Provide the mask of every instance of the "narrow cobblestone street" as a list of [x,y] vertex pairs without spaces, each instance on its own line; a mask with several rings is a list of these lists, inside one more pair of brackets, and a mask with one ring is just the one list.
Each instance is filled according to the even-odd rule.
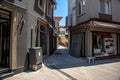
[[120,59],[116,59],[106,60],[96,61],[96,62],[92,64],[88,64],[86,61],[86,59],[76,58],[73,57],[68,54],[68,52],[67,48],[61,47],[54,53],[55,54],[44,60],[44,61],[42,69],[41,69],[37,71],[29,71],[18,74],[4,80],[120,80]]

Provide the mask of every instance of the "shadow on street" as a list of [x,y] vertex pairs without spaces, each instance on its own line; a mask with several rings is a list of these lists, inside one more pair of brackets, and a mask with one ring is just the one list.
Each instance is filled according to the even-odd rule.
[[53,69],[63,69],[68,68],[79,67],[83,67],[84,66],[85,67],[90,66],[94,66],[99,65],[112,63],[116,62],[120,62],[120,59],[113,59],[105,60],[97,61],[94,63],[88,64],[87,60],[84,58],[75,58],[71,56],[70,56],[69,52],[67,48],[65,48],[61,47],[63,48],[58,48],[53,55],[44,60],[44,62],[43,62],[46,67]]

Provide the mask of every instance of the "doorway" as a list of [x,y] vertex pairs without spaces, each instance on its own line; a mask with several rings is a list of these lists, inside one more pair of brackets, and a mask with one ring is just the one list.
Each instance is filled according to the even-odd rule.
[[9,66],[9,65],[10,59],[9,61],[10,57],[10,17],[11,13],[8,11],[1,9],[0,10],[0,67],[3,67],[8,68]]
[[40,27],[40,47],[42,47],[43,55],[44,56],[48,55],[47,54],[47,32],[46,34],[47,30],[46,27],[42,25]]
[[85,33],[83,32],[80,33],[72,34],[71,41],[71,50],[70,48],[71,51],[70,52],[72,56],[80,58],[78,57],[85,57]]

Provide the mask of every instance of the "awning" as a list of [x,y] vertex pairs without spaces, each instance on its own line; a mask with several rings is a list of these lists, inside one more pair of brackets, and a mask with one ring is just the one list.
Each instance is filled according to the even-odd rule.
[[5,0],[3,0],[1,4],[6,7],[11,8],[9,9],[15,10],[19,12],[25,13],[27,9],[23,7],[10,2]]
[[44,24],[49,25],[49,27],[53,29],[54,33],[56,33],[55,29],[54,28],[48,21],[43,18],[38,18],[39,21]]
[[120,24],[112,23],[99,21],[91,21],[91,22],[89,30],[92,31],[96,31],[105,32],[116,33],[120,33]]
[[38,18],[38,22],[39,21],[44,24],[47,25],[48,25],[52,28],[54,27],[45,19],[41,17],[42,18]]
[[106,27],[111,28],[120,29],[120,25],[119,24],[109,23],[105,22],[93,21],[93,24],[97,27],[98,26],[102,27]]

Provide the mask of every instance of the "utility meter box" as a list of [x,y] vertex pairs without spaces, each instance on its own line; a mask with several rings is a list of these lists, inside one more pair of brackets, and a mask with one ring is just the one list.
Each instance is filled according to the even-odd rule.
[[38,69],[42,68],[43,57],[42,54],[42,48],[40,47],[32,47],[34,48],[30,48],[29,51],[29,59],[30,69],[34,70],[38,70]]

